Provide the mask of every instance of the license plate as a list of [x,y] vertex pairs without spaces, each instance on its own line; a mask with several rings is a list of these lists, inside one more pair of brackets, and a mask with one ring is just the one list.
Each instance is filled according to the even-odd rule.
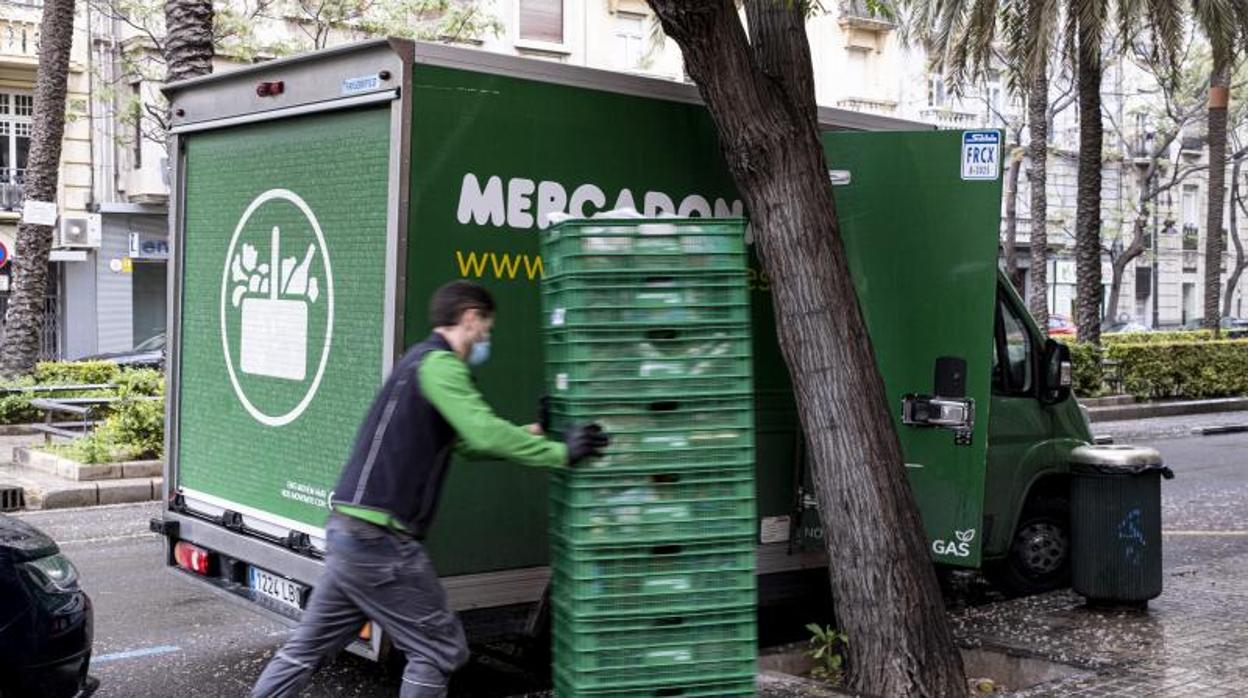
[[251,567],[249,573],[249,587],[262,595],[295,609],[301,609],[300,600],[302,596],[303,589],[302,585],[296,583],[255,567]]

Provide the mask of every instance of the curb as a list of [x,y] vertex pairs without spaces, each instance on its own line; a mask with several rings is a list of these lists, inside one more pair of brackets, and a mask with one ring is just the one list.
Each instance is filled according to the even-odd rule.
[[38,488],[26,487],[26,499],[27,509],[39,509],[44,510],[153,501],[160,498],[163,483],[162,478],[136,478],[119,480],[94,482],[84,482],[64,487]]
[[1217,413],[1235,411],[1248,410],[1248,398],[1225,398],[1221,399],[1158,403],[1140,403],[1128,405],[1088,408],[1089,419],[1094,423],[1099,422],[1118,421],[1159,417]]
[[1192,428],[1191,433],[1201,435],[1208,435],[1227,434],[1248,432],[1248,424],[1231,424],[1227,425],[1222,425],[1200,426]]

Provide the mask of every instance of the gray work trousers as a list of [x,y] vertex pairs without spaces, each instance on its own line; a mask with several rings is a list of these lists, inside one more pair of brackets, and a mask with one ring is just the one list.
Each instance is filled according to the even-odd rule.
[[352,642],[367,619],[376,622],[407,659],[400,695],[404,698],[429,698],[445,696],[448,676],[467,661],[468,649],[462,626],[448,605],[446,594],[421,542],[346,516],[333,514],[326,528],[327,544],[325,570],[314,589],[297,630],[266,667],[252,691],[253,698],[295,696],[306,684],[315,670]]

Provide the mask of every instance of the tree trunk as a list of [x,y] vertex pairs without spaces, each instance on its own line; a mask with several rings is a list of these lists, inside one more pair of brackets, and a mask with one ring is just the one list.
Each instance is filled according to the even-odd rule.
[[1029,146],[1030,176],[1030,258],[1029,271],[1031,296],[1028,303],[1031,314],[1043,332],[1047,332],[1048,320],[1047,241],[1047,181],[1048,121],[1047,117],[1048,93],[1047,60],[1031,83],[1028,97],[1030,141]]
[[960,657],[954,645],[917,507],[906,478],[899,441],[847,265],[816,117],[812,72],[801,4],[754,0],[745,3],[753,38],[752,47],[731,0],[649,0],[665,31],[679,46],[715,122],[725,159],[750,212],[756,243],[765,271],[770,275],[780,346],[791,375],[813,471],[838,621],[849,637],[849,685],[852,690],[890,696],[965,696],[966,688]]
[[1223,255],[1223,224],[1225,193],[1227,127],[1227,115],[1229,96],[1229,63],[1219,62],[1214,66],[1211,76],[1208,109],[1208,135],[1209,157],[1208,195],[1206,230],[1204,294],[1204,327],[1218,333],[1220,327],[1219,316],[1219,293],[1221,289],[1221,271]]
[[211,73],[214,53],[213,34],[214,12],[211,0],[167,0],[165,4],[166,34],[164,52],[168,82],[176,81]]
[[[39,60],[33,99],[32,132],[25,184],[26,198],[31,201],[56,203],[61,153],[65,122],[68,67],[74,34],[75,0],[45,0],[40,27]],[[18,227],[12,275],[12,288],[7,311],[3,345],[0,349],[0,372],[10,377],[32,373],[39,356],[43,324],[44,301],[53,230],[51,226],[22,222]]]
[[1004,244],[1004,264],[1007,275],[1018,292],[1025,295],[1026,291],[1023,284],[1023,276],[1018,265],[1017,242],[1017,222],[1018,183],[1023,157],[1021,145],[1017,145],[1011,151],[1011,158],[1006,177],[1006,201],[1005,208],[1006,228]]
[[1077,184],[1077,199],[1075,249],[1077,282],[1076,317],[1078,341],[1100,344],[1102,280],[1101,267],[1101,206],[1103,127],[1102,121],[1100,33],[1080,26],[1079,37],[1078,79],[1080,138]]
[[1240,192],[1240,175],[1243,158],[1236,158],[1233,165],[1230,183],[1230,203],[1228,236],[1231,240],[1235,248],[1235,264],[1227,280],[1223,302],[1222,317],[1234,316],[1231,305],[1235,290],[1243,272],[1248,266],[1243,243],[1239,236],[1238,223],[1238,207],[1241,203]]

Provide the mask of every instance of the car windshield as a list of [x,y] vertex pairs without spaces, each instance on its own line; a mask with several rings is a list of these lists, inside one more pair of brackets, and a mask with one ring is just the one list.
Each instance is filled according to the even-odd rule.
[[162,332],[142,342],[134,347],[134,352],[139,352],[156,351],[164,348],[165,344],[165,336]]

